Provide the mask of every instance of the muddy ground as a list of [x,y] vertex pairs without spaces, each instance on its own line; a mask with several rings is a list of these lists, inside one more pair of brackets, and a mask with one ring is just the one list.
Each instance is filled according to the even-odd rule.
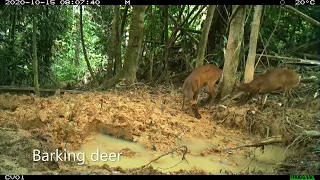
[[[272,138],[280,138],[283,146],[295,148],[295,154],[287,158],[285,162],[276,166],[276,174],[302,173],[307,174],[319,174],[317,165],[319,149],[316,150],[318,143],[316,139],[308,138],[291,145],[298,134],[304,131],[300,129],[318,131],[319,99],[307,99],[296,102],[295,108],[290,108],[285,111],[278,105],[278,100],[269,99],[264,110],[257,109],[256,104],[252,103],[239,107],[234,100],[227,99],[219,105],[210,107],[204,106],[199,108],[203,119],[199,120],[191,116],[190,108],[184,112],[180,111],[182,99],[181,92],[170,90],[164,88],[155,90],[149,88],[141,87],[125,91],[114,89],[107,92],[88,92],[81,94],[64,94],[42,98],[35,98],[31,95],[18,95],[6,93],[0,94],[0,174],[164,174],[152,168],[152,164],[143,168],[125,169],[119,167],[79,165],[75,162],[64,162],[58,161],[36,162],[32,160],[32,151],[37,148],[42,152],[50,152],[60,149],[77,150],[85,143],[90,140],[89,136],[96,133],[105,133],[117,138],[133,141],[144,146],[148,149],[164,154],[177,147],[177,140],[190,138],[211,139],[215,144],[213,148],[208,148],[199,154],[188,150],[186,157],[190,154],[201,156],[205,154],[219,154],[224,157],[230,155],[226,149],[244,145],[253,144]],[[189,171],[183,170],[168,173],[171,174],[209,174],[202,170],[194,169]],[[247,148],[240,148],[239,152],[244,154],[248,153]],[[242,174],[263,174],[263,172],[254,172],[250,171]],[[128,156],[128,149],[123,149],[123,154]],[[227,136],[237,137],[237,140],[230,140]],[[225,172],[225,174],[234,174],[234,172]],[[179,151],[182,157],[183,152]]]

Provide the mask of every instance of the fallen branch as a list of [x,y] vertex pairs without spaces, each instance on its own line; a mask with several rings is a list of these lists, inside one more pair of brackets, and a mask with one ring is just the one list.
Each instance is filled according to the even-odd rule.
[[311,83],[319,81],[318,80],[318,78],[314,77],[315,78],[309,77],[311,78],[305,78],[300,80],[301,83]]
[[303,135],[307,135],[307,136],[315,138],[319,138],[320,136],[320,132],[318,131],[306,131],[302,132]]
[[[0,91],[33,91],[36,89],[33,87],[21,87],[5,86],[0,86]],[[60,89],[60,92],[65,92],[78,94],[86,92],[87,91],[74,90],[70,90]],[[43,88],[39,89],[39,91],[44,92],[55,92],[58,90],[56,89],[41,89]]]
[[[236,148],[229,148],[221,150],[223,151],[228,151],[242,148],[247,147],[259,147],[263,146],[268,145],[279,143],[283,143],[285,142],[283,138],[278,136],[267,140],[252,144],[245,145],[234,147]],[[303,131],[293,142],[292,144],[287,147],[288,148],[304,135],[309,137],[318,138],[320,137],[320,132],[316,131]]]
[[221,97],[221,101],[220,99],[221,103],[225,101],[230,95],[229,93],[228,95],[227,95],[222,98]]
[[244,94],[244,92],[241,92],[235,95],[235,96],[230,99],[233,100]]
[[279,143],[283,143],[285,141],[281,138],[283,137],[274,137],[274,138],[263,141],[253,144],[244,145],[233,148],[224,149],[221,151],[228,151],[242,148],[247,147],[259,147],[263,146],[268,145]]
[[310,138],[310,137],[313,138],[319,138],[320,136],[320,132],[316,131],[302,131],[293,141],[286,149],[285,152],[286,154],[286,152],[291,146],[298,145],[299,143],[304,141]]
[[186,160],[188,164],[188,162],[187,159],[185,157],[187,153],[187,146],[183,146],[176,148],[171,151],[164,154],[163,154],[155,159],[151,160],[148,164],[141,166],[141,169],[145,168],[145,167],[150,165],[152,163],[167,155],[171,154],[178,151],[178,150],[183,149],[184,149],[181,161]]
[[[256,56],[262,56],[271,58],[282,59],[290,60],[295,61],[299,61],[294,63],[300,63],[298,62],[302,63],[316,65],[320,66],[320,62],[316,60],[307,60],[299,58],[286,57],[280,56],[265,55],[261,54],[256,54]],[[287,61],[286,63],[288,63]],[[291,61],[290,63],[292,63]]]
[[316,62],[316,64],[312,62],[311,63],[309,62],[284,62],[287,64],[292,64],[306,66],[319,66],[320,64],[319,62]]

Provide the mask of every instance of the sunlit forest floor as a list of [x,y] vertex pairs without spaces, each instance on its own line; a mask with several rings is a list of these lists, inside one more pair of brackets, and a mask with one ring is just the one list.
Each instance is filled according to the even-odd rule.
[[[129,90],[115,89],[105,92],[88,92],[81,94],[64,94],[39,98],[35,98],[31,95],[19,95],[6,93],[0,94],[0,174],[7,174],[290,174],[300,161],[304,161],[296,173],[314,173],[319,174],[317,167],[305,163],[318,161],[318,155],[312,152],[316,145],[301,141],[287,150],[286,149],[292,142],[261,146],[232,149],[241,146],[253,144],[270,139],[280,137],[286,142],[297,130],[317,130],[319,115],[319,99],[307,100],[295,100],[294,106],[284,110],[278,105],[279,99],[268,99],[264,110],[259,110],[253,101],[243,106],[237,106],[235,100],[228,99],[218,105],[210,107],[202,105],[199,109],[202,119],[197,119],[193,117],[190,109],[185,106],[185,112],[181,112],[182,97],[181,92],[171,90],[167,88],[149,88],[141,86]],[[88,156],[85,164],[81,165],[73,161],[57,161],[37,162],[33,161],[33,150],[37,149],[43,152],[67,149],[68,152],[81,152],[91,153],[97,148],[109,152],[122,153],[122,160],[115,162],[93,162]],[[166,155],[176,148],[177,150]],[[188,148],[185,152],[184,146]]]

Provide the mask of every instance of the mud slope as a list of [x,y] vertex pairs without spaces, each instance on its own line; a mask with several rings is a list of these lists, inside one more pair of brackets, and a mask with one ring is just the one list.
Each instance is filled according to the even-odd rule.
[[[12,173],[16,172],[30,174],[40,173],[38,166],[42,166],[44,172],[59,174],[110,174],[114,173],[135,174],[156,174],[161,172],[148,168],[141,170],[126,170],[103,167],[73,166],[71,162],[48,162],[44,163],[32,162],[32,149],[41,148],[47,151],[66,148],[72,150],[76,150],[90,140],[89,136],[98,133],[104,133],[143,145],[149,149],[155,148],[159,152],[168,152],[178,145],[179,140],[184,139],[197,138],[212,142],[215,146],[200,153],[188,152],[195,155],[212,154],[217,153],[216,149],[224,149],[250,143],[265,135],[265,131],[259,126],[252,125],[250,130],[244,125],[249,123],[249,120],[245,121],[239,117],[248,116],[243,119],[259,119],[253,105],[241,107],[234,107],[233,102],[228,102],[227,107],[218,106],[207,109],[203,107],[199,109],[203,118],[198,120],[191,116],[191,112],[181,112],[181,93],[155,93],[145,90],[122,92],[113,90],[108,92],[90,92],[82,94],[66,94],[44,98],[35,99],[31,96],[0,94],[0,113],[1,141],[5,146],[1,146],[5,162],[1,167],[0,171],[4,173]],[[196,173],[201,174],[206,173],[200,170],[176,172],[180,174]],[[271,135],[278,135],[281,131],[273,128]],[[239,152],[245,154],[247,150],[239,150]],[[261,122],[265,121],[266,117],[262,117]]]

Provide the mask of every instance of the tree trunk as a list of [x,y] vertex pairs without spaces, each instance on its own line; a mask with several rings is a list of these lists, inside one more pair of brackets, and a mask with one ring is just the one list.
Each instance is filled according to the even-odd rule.
[[121,69],[122,65],[121,56],[121,38],[119,30],[120,18],[120,6],[116,6],[115,9],[115,15],[114,15],[116,20],[115,23],[115,33],[114,31],[115,35],[115,39],[114,37],[115,42],[113,42],[114,46],[115,58],[115,69],[116,73],[119,73]]
[[[116,6],[114,6],[114,13],[112,22],[111,27],[112,25],[111,30],[111,42],[107,48],[107,54],[108,58],[107,63],[107,73],[106,77],[109,78],[111,78],[113,75],[113,67],[115,67],[114,64],[114,54],[115,54],[113,45],[114,39],[115,37],[113,33],[114,33],[115,17],[115,10]],[[106,31],[108,31],[106,27],[105,30]],[[107,7],[103,7],[101,8],[105,8]],[[105,9],[104,10],[105,12]],[[105,33],[106,35],[106,32]]]
[[126,4],[125,9],[123,11],[121,23],[120,32],[120,37],[122,37],[124,30],[124,28],[127,16],[127,13],[130,5]]
[[36,18],[37,10],[35,6],[33,10],[34,12],[32,17],[33,25],[32,39],[33,55],[33,69],[34,79],[35,95],[38,97],[40,97],[39,85],[38,78],[38,67],[37,50],[37,43],[36,39],[37,27]]
[[14,8],[14,10],[11,14],[11,18],[12,22],[11,23],[10,34],[10,38],[11,42],[10,42],[12,47],[14,46],[15,38],[14,40],[15,34],[16,23],[17,15],[17,6],[12,7]]
[[248,57],[245,68],[244,78],[244,82],[247,83],[251,82],[253,80],[254,74],[254,69],[256,54],[257,43],[259,31],[260,23],[263,7],[262,5],[257,5],[255,8],[252,23],[251,33],[250,38],[249,50]]
[[95,75],[94,74],[89,61],[88,58],[84,42],[83,31],[82,15],[82,5],[80,5],[80,34],[81,40],[84,56],[88,69],[93,80],[93,82],[96,86],[98,83],[98,82]]
[[78,38],[76,38],[75,42],[74,46],[75,44],[75,48],[74,61],[74,65],[77,67],[79,67],[80,63],[80,42]]
[[[245,13],[245,7],[247,6],[239,6],[233,19],[231,20],[228,40],[225,57],[224,64],[223,72],[222,81],[220,84],[221,86],[217,95],[217,99],[220,100],[219,99],[223,98],[232,92],[236,79],[236,74],[239,61],[240,48],[242,43],[244,33]],[[232,9],[234,9],[238,6],[232,6]]]
[[[54,40],[49,32],[50,31],[40,31],[40,39],[39,43],[42,43],[42,45],[39,45],[38,48],[39,54],[40,56],[43,55],[42,60],[44,62],[45,66],[41,66],[41,69],[46,71],[49,72],[50,72],[50,63],[51,65],[50,57],[52,56],[52,52],[51,49],[53,45]],[[45,6],[45,12],[44,10],[45,15],[44,20],[45,18],[45,22],[49,23],[51,7],[50,9],[49,6]],[[43,36],[42,34],[43,32]]]
[[129,84],[133,84],[136,80],[136,74],[138,62],[139,55],[141,50],[142,38],[144,23],[145,13],[147,6],[143,5],[135,5],[137,6],[133,6],[133,9],[130,24],[129,38],[128,47],[126,52],[124,64],[122,72],[123,74],[123,78],[126,79]]
[[137,81],[136,80],[136,75],[138,63],[138,59],[140,54],[142,41],[142,36],[143,32],[144,24],[145,13],[147,6],[135,5],[133,8],[131,16],[129,35],[129,40],[126,53],[124,62],[123,67],[119,73],[111,79],[104,81],[102,85],[98,88],[96,88],[96,90],[103,89],[107,89],[113,86],[121,80],[126,80],[127,85],[128,84],[132,84]]
[[[14,6],[14,11],[12,12],[10,16],[11,16],[11,27],[9,31],[10,36],[9,53],[11,54],[15,54],[14,47],[15,49],[15,35],[16,23],[18,7],[16,6]],[[13,56],[10,56],[11,60],[8,61],[14,62],[16,61],[16,59],[17,55]],[[11,82],[14,83],[14,81]]]
[[152,82],[153,78],[153,67],[154,61],[153,63],[154,57],[154,52],[150,51],[149,54],[150,63],[149,76],[149,82]]
[[[168,5],[163,6],[165,7],[164,14],[164,38],[165,42],[168,42],[168,20],[169,14],[168,16],[169,11],[168,13],[168,7],[169,9]],[[172,44],[167,44],[163,58],[164,64],[164,73],[165,77],[167,77],[166,75],[168,72],[169,68],[167,55],[168,55],[169,49],[171,45]],[[165,84],[168,84],[168,80],[169,79],[165,78]]]
[[[110,78],[112,77],[114,73],[112,72],[116,72],[118,73],[121,68],[121,60],[119,50],[119,23],[120,11],[120,7],[118,6],[114,6],[114,13],[112,22],[111,33],[111,44],[109,45],[108,56],[107,73],[107,77]],[[114,66],[114,70],[113,68]]]
[[[79,36],[75,36],[74,44],[75,48],[74,60],[73,62],[76,67],[79,67],[80,63],[80,42],[81,44]],[[73,33],[77,34],[81,34],[79,33],[80,27],[79,22],[77,21],[75,21],[73,27]],[[74,8],[73,13],[75,14],[75,18],[78,19],[79,14],[77,13],[76,12],[76,6],[72,7]]]
[[[164,44],[165,42],[165,38],[164,40],[165,36],[164,33],[165,35],[165,20],[166,22],[165,18],[160,18],[162,19],[161,23],[162,27],[162,32],[161,30],[160,38],[161,44]],[[165,11],[164,10],[162,11],[161,12],[162,17],[165,17]]]
[[206,47],[208,38],[209,31],[211,26],[211,24],[213,17],[216,6],[214,5],[209,5],[207,12],[206,18],[204,23],[204,27],[202,33],[201,39],[199,45],[197,57],[197,60],[196,67],[202,66],[203,64]]

